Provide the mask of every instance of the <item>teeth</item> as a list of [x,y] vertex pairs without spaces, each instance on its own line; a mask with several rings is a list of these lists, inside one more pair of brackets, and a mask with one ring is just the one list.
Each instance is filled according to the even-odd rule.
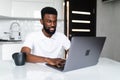
[[54,30],[54,28],[50,28],[50,30]]

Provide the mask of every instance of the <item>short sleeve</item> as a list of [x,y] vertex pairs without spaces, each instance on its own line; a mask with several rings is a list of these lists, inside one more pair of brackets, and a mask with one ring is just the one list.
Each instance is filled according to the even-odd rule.
[[33,36],[31,35],[32,34],[28,35],[27,36],[25,39],[24,44],[23,42],[23,47],[29,47],[31,50],[33,47],[33,38],[32,40]]
[[66,51],[67,50],[70,48],[70,44],[71,44],[69,39],[67,39],[69,38],[64,35],[63,38],[63,47]]

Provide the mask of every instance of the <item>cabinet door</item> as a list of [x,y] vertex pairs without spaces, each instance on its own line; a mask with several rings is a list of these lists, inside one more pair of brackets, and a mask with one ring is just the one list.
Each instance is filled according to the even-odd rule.
[[54,4],[52,3],[50,5],[49,2],[47,3],[49,4],[45,3],[47,2],[44,3],[39,1],[13,1],[12,6],[12,17],[21,17],[34,18],[40,18],[40,9],[45,6],[48,5],[48,4],[51,6]]
[[66,3],[65,8],[66,13],[65,15],[65,19],[67,23],[65,25],[65,30],[66,34],[70,37],[75,36],[95,36],[96,34],[96,0],[66,0],[65,3]]
[[10,0],[0,0],[0,15],[5,16],[11,16],[11,9],[12,1]]
[[2,52],[2,60],[12,60],[12,54],[16,52],[20,52],[22,45],[23,44],[3,44],[1,48],[2,50],[1,54]]
[[25,17],[32,18],[41,18],[41,13],[40,12],[43,7],[48,6],[55,7],[58,11],[58,15],[59,13],[58,17],[61,18],[61,16],[62,18],[61,13],[63,9],[62,6],[63,8],[62,2],[63,4],[63,0],[13,0],[12,5],[12,17],[23,17],[27,18]]

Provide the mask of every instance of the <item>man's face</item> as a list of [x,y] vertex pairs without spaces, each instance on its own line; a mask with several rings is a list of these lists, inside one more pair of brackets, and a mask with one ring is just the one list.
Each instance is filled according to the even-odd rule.
[[45,14],[45,15],[42,21],[43,21],[42,24],[43,24],[43,28],[47,34],[53,35],[54,34],[56,30],[57,20],[57,16],[52,14]]

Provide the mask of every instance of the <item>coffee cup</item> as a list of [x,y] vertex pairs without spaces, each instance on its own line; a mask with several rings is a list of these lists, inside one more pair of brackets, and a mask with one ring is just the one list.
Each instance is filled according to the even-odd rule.
[[17,53],[13,53],[12,56],[12,57],[14,61],[17,66],[21,66],[25,64],[26,60],[26,53],[20,52],[15,52]]

